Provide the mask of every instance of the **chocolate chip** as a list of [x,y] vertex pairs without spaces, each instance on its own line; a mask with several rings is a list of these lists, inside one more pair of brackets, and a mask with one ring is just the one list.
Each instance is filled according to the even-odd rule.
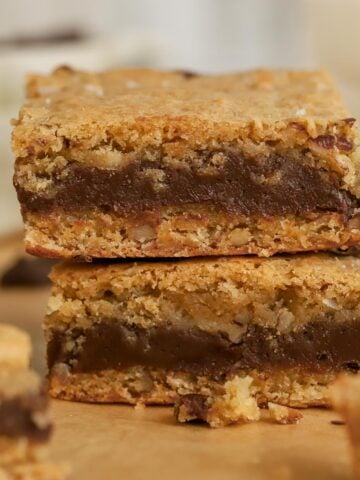
[[187,417],[190,422],[206,421],[207,417],[208,410],[207,401],[207,396],[200,394],[186,394],[181,396],[176,404],[175,409],[175,417],[178,417],[179,413],[180,407],[184,407]]
[[360,369],[360,362],[356,361],[352,361],[350,362],[346,362],[346,364],[344,366],[347,370],[352,372],[357,373]]

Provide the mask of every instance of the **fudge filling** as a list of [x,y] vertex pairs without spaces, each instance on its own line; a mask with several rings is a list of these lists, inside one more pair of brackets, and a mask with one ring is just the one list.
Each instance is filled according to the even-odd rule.
[[[36,193],[26,190],[15,180],[19,200],[24,211],[37,212],[45,212],[60,209],[75,211],[90,209],[100,210],[106,213],[114,212],[127,215],[144,211],[157,211],[164,207],[180,207],[187,204],[204,204],[223,212],[245,215],[269,216],[327,211],[340,213],[350,218],[355,203],[350,194],[340,188],[340,178],[333,173],[302,162],[289,152],[281,155],[275,154],[260,157],[248,158],[242,153],[234,150],[221,150],[217,152],[201,153],[201,168],[195,168],[192,164],[179,168],[164,166],[164,162],[160,160],[151,161],[138,158],[119,170],[87,166],[78,162],[70,162],[59,179],[56,175],[52,177],[53,187],[41,193]],[[221,158],[221,166],[214,165],[214,158]]]
[[[199,375],[217,375],[229,373],[238,369],[273,369],[302,368],[321,373],[332,370],[344,370],[357,371],[360,367],[360,321],[340,323],[328,319],[309,323],[297,330],[286,334],[279,334],[275,329],[256,325],[248,326],[246,331],[238,343],[231,342],[225,333],[208,333],[196,327],[184,330],[167,324],[148,328],[108,320],[99,322],[94,326],[86,330],[76,329],[66,333],[53,331],[48,346],[48,364],[50,369],[57,363],[67,363],[75,373],[94,372],[107,369],[120,369],[139,365],[168,370],[183,371]],[[69,344],[73,346],[71,351],[66,349]]]
[[[52,427],[46,416],[47,403],[48,403],[45,392],[39,396],[28,394],[14,398],[0,401],[0,436],[19,437],[25,437],[37,442],[45,442],[50,438]],[[39,419],[44,415],[44,420]]]

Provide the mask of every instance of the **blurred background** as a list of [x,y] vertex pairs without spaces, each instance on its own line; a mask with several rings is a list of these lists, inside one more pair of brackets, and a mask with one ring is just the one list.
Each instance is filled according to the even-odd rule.
[[10,151],[10,119],[15,116],[22,100],[24,75],[28,72],[47,72],[57,65],[66,63],[76,67],[94,70],[122,66],[143,66],[191,69],[204,72],[219,72],[257,67],[328,68],[335,76],[354,115],[360,114],[360,101],[358,93],[360,82],[359,48],[360,0],[109,0],[0,0],[0,235],[8,234],[22,227],[11,179],[13,161]]

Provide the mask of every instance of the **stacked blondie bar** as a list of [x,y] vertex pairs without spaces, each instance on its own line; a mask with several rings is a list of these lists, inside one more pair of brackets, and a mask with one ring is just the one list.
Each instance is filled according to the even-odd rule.
[[119,70],[93,74],[62,67],[48,76],[30,76],[27,86],[27,99],[13,130],[13,147],[16,158],[15,183],[25,224],[26,250],[35,255],[66,259],[50,274],[53,284],[45,326],[48,349],[50,392],[55,397],[79,401],[175,404],[179,420],[203,419],[214,426],[259,417],[258,407],[268,404],[303,407],[328,404],[328,386],[340,371],[357,372],[360,367],[360,259],[349,255],[303,252],[346,251],[360,242],[360,160],[357,130],[330,77],[322,72],[258,71],[214,76],[147,70]]

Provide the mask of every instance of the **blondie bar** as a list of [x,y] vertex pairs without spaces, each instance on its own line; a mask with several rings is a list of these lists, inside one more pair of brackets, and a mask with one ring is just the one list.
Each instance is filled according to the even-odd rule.
[[329,404],[328,386],[340,371],[357,372],[360,366],[360,305],[360,258],[327,254],[312,254],[269,258],[228,257],[169,261],[109,262],[82,264],[66,262],[55,267],[51,275],[53,286],[45,322],[45,333],[47,338],[50,393],[59,398],[92,402],[112,402],[173,404],[181,395],[204,395],[195,398],[223,398],[227,388],[241,392],[239,398],[245,398],[247,390],[260,406],[271,402],[288,406],[301,407]]
[[12,145],[16,160],[14,180],[22,210],[26,232],[25,241],[27,251],[40,256],[93,258],[198,256],[252,254],[268,256],[278,252],[295,252],[349,247],[360,241],[360,219],[358,215],[360,188],[358,137],[355,120],[344,106],[331,78],[324,72],[280,71],[261,70],[215,76],[148,70],[118,70],[94,74],[61,67],[48,76],[33,75],[28,78],[26,102],[14,124]]

